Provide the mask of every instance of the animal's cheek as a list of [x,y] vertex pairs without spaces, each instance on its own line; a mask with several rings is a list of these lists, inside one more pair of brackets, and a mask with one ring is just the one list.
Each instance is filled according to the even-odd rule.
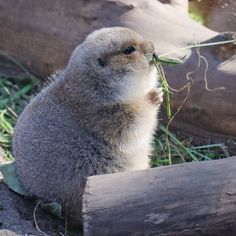
[[132,61],[133,62],[131,62],[133,66],[140,70],[143,70],[148,68],[149,67],[149,63],[147,59],[146,59],[144,55],[140,54],[136,56],[135,56]]
[[154,45],[151,41],[146,41],[142,43],[140,47],[141,50],[143,54],[153,54],[155,50]]
[[123,69],[129,66],[130,62],[130,59],[122,55],[118,55],[110,59],[109,64],[110,67],[114,69],[121,70],[119,69]]
[[113,71],[134,72],[146,70],[149,66],[149,64],[145,57],[141,54],[137,52],[127,56],[123,55],[118,55],[112,58],[110,58],[109,65],[109,66]]

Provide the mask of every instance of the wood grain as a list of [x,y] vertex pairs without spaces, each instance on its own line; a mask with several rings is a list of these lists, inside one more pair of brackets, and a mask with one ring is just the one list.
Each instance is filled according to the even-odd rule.
[[145,236],[201,236],[199,235],[229,236],[236,235],[236,157],[219,160],[195,163],[181,164],[167,167],[163,167],[146,170],[96,176],[90,177],[88,180],[83,202],[84,236],[126,235]]

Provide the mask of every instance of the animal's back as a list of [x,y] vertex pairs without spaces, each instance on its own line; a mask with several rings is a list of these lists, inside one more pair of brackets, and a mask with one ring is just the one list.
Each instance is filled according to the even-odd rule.
[[[39,197],[49,200],[61,203],[69,208],[76,206],[77,210],[80,206],[80,201],[85,181],[87,176],[96,174],[116,172],[118,167],[112,160],[112,154],[107,146],[104,149],[104,144],[80,126],[72,114],[49,94],[44,91],[30,103],[21,115],[15,128],[13,144],[14,155],[16,159],[17,169],[19,175],[27,190]],[[109,162],[106,160],[109,156]]]

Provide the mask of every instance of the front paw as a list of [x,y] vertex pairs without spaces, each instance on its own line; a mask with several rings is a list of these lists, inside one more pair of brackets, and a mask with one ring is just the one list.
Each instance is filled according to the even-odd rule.
[[147,97],[148,100],[154,105],[160,105],[163,101],[163,92],[161,87],[157,88],[155,88],[148,92]]

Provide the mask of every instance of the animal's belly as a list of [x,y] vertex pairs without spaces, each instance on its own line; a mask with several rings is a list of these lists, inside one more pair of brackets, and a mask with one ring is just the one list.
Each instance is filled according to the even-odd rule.
[[152,134],[148,134],[150,135],[143,135],[143,137],[140,137],[135,140],[133,140],[125,146],[123,148],[122,152],[125,157],[127,161],[127,165],[126,169],[129,170],[138,170],[145,169],[149,168],[149,164],[150,160],[149,155],[151,154],[151,150]]
[[131,129],[127,131],[122,147],[122,152],[125,157],[127,161],[127,170],[137,170],[149,168],[149,161],[150,163],[149,155],[151,154],[152,148],[153,136],[157,123],[156,115],[157,113],[157,108],[147,103],[145,109],[143,109],[137,117],[135,124]]

